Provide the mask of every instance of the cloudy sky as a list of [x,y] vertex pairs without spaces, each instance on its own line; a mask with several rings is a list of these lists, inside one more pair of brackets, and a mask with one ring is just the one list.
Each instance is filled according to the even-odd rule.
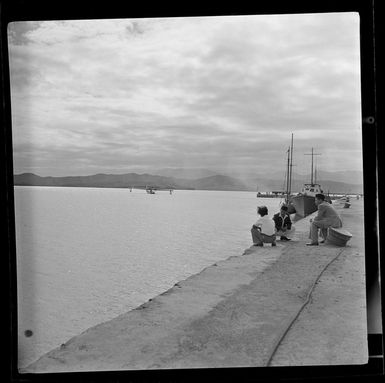
[[31,172],[43,176],[86,175],[98,173],[121,173],[158,168],[201,168],[224,171],[250,171],[263,174],[284,170],[286,161],[286,151],[294,132],[294,170],[303,174],[309,171],[310,157],[304,155],[313,149],[318,152],[317,163],[321,171],[362,170],[359,35],[359,16],[354,13],[334,14],[268,15],[224,17],[18,22],[8,25],[11,79],[14,173]]

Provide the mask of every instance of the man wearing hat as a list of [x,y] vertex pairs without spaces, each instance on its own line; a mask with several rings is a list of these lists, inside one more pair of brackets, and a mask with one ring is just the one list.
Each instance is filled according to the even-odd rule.
[[254,246],[260,246],[262,247],[264,243],[271,243],[271,246],[276,246],[275,226],[274,222],[268,215],[268,210],[266,206],[259,206],[257,210],[258,214],[261,216],[253,226],[252,225],[251,232]]
[[275,223],[276,235],[279,236],[282,241],[287,241],[291,240],[291,238],[287,238],[293,235],[295,231],[295,227],[293,226],[290,218],[290,214],[288,212],[288,208],[286,205],[282,205],[279,213],[276,213],[273,217],[273,219]]

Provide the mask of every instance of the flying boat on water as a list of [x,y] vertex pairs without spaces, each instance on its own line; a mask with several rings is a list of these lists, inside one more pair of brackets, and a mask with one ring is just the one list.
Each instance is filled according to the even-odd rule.
[[174,190],[172,187],[168,188],[169,187],[161,188],[163,187],[150,186],[146,186],[145,191],[146,189],[147,194],[155,194],[156,191],[160,191],[165,190],[169,191],[170,194],[172,194]]

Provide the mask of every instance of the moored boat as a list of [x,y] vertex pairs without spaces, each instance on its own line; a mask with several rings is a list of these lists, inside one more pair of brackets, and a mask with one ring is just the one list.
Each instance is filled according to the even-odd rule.
[[317,207],[315,204],[315,195],[323,192],[319,184],[309,183],[311,184],[305,184],[300,193],[296,195],[291,197],[291,202],[295,209],[296,214],[298,218],[302,218],[316,211]]
[[[294,206],[296,215],[296,219],[302,218],[307,216],[307,215],[311,214],[317,210],[317,206],[315,204],[315,194],[324,194],[320,184],[317,183],[316,180],[313,180],[313,160],[314,152],[312,147],[311,157],[312,155],[311,168],[311,179],[310,183],[305,183],[303,187],[300,192],[296,195],[291,197],[290,202]],[[330,196],[326,195],[325,200],[331,204]]]

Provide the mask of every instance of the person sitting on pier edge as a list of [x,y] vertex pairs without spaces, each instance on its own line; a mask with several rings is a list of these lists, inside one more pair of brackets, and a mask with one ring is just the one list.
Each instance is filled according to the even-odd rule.
[[257,220],[257,222],[252,226],[251,230],[252,238],[254,246],[263,246],[263,243],[271,243],[271,246],[276,246],[275,226],[274,222],[268,215],[268,210],[266,206],[259,206],[257,210],[258,214],[262,217]]
[[290,217],[290,215],[288,212],[288,208],[286,205],[282,205],[279,213],[276,213],[273,217],[274,223],[275,221],[276,236],[280,236],[280,239],[284,241],[288,241],[292,239],[287,237],[287,236],[292,236],[290,235],[294,234],[295,228],[292,224]]
[[309,237],[312,241],[306,245],[310,246],[314,246],[318,245],[318,230],[321,229],[321,234],[323,238],[322,243],[324,242],[327,236],[328,230],[329,227],[338,228],[342,227],[342,221],[338,213],[333,206],[325,201],[325,196],[322,194],[316,194],[315,199],[315,203],[318,209],[318,213],[314,220],[310,219],[310,232]]

